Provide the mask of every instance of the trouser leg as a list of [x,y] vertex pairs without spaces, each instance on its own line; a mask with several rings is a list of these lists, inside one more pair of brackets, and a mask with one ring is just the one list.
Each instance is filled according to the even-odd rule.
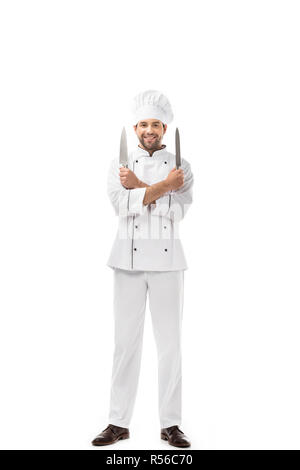
[[159,412],[161,428],[165,428],[171,426],[181,424],[182,397],[182,372],[181,349],[182,316],[183,308],[184,278],[184,270],[179,271],[157,272],[147,272],[147,276],[149,293],[149,306],[151,313],[154,334],[157,347],[158,361],[159,405]]
[[129,427],[130,422],[133,411],[137,390],[141,359],[147,290],[147,287],[144,272],[136,272],[114,269],[114,320],[115,324],[114,337],[115,341],[112,374],[111,385],[109,423],[123,427]]

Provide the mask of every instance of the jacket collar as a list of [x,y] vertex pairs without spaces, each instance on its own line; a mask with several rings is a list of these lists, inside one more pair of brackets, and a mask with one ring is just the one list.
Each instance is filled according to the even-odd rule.
[[[138,145],[135,151],[134,152],[134,158],[148,157],[152,157],[151,156],[148,151],[142,148]],[[163,148],[160,149],[153,152],[152,156],[158,157],[166,152],[166,145],[163,145]]]

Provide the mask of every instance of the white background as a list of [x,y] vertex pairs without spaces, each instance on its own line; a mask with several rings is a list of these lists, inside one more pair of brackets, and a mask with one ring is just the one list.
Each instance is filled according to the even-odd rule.
[[[132,96],[146,89],[157,89],[169,96],[175,115],[163,142],[174,152],[174,135],[177,125],[181,133],[182,154],[191,164],[195,179],[194,202],[180,229],[189,268],[185,273],[185,296],[183,334],[183,430],[192,440],[192,449],[300,449],[299,307],[300,253],[299,200],[300,50],[299,1],[172,1],[3,1],[0,10],[1,77],[0,262],[1,271],[0,378],[0,446],[4,449],[94,449],[89,442],[107,426],[113,344],[112,271],[106,264],[118,224],[106,192],[106,178],[110,160],[118,155],[121,130],[125,124],[131,150],[137,143],[127,111]],[[147,307],[142,365],[137,399],[130,430],[132,439],[118,443],[109,449],[171,449],[167,443],[160,440],[157,397],[157,361],[150,317]]]

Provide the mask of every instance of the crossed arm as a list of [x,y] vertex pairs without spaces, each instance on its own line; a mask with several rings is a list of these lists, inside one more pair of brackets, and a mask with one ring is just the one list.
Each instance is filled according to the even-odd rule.
[[[174,184],[179,184],[178,179],[181,175],[180,169],[179,172],[174,168],[171,173],[173,173],[172,178],[167,178],[159,182],[152,185],[148,185],[137,178],[135,174],[130,169],[126,168],[120,168],[120,180],[122,185],[128,189],[142,188],[146,187],[145,195],[143,201],[143,205],[147,205],[153,203],[155,204],[157,199],[164,195],[166,193],[174,188]],[[175,182],[175,175],[174,170],[178,173]],[[182,183],[183,185],[183,178]]]
[[193,175],[189,163],[182,158],[182,167],[177,170],[175,166],[163,181],[149,185],[138,179],[132,171],[127,168],[120,168],[118,158],[112,160],[108,174],[107,185],[107,192],[116,214],[121,217],[126,217],[132,215],[143,215],[149,208],[151,211],[151,215],[168,217],[172,220],[180,221],[185,215],[192,202],[192,197]]

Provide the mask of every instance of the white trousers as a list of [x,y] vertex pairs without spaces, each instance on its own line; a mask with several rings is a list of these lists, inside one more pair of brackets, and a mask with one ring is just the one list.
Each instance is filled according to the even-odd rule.
[[114,296],[115,344],[111,384],[109,423],[119,426],[129,428],[136,396],[140,369],[147,291],[149,295],[149,308],[151,313],[153,330],[157,347],[158,363],[159,409],[160,424],[162,428],[181,424],[182,372],[181,349],[181,337],[184,283],[184,270],[174,271],[130,271],[119,269],[114,269]]

